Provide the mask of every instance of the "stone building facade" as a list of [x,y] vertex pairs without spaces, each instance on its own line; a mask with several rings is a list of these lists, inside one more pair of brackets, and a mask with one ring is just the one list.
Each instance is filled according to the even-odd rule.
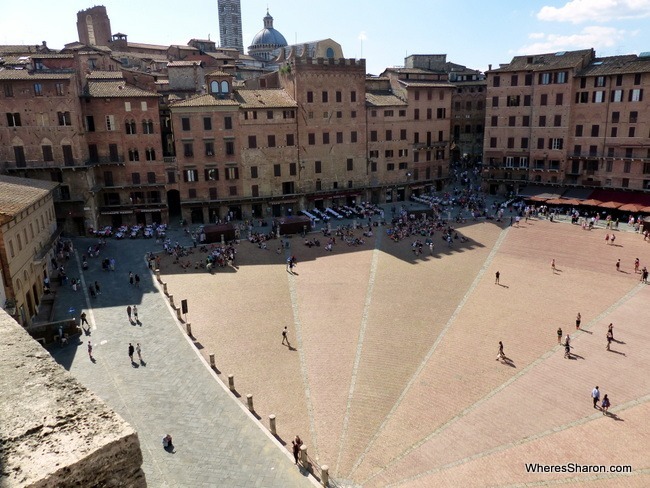
[[572,186],[643,190],[650,186],[650,135],[648,118],[641,115],[647,112],[649,102],[642,92],[650,83],[650,56],[633,55],[597,58],[593,49],[535,55],[517,56],[509,63],[487,73],[487,103],[484,159],[486,184],[490,192],[516,192],[530,182],[561,187]]
[[53,193],[58,184],[54,182],[4,176],[0,176],[0,264],[6,300],[2,305],[19,323],[26,326],[31,323],[31,318],[37,314],[43,292],[44,279],[49,277],[49,264],[54,252],[53,247],[60,234],[57,230]]

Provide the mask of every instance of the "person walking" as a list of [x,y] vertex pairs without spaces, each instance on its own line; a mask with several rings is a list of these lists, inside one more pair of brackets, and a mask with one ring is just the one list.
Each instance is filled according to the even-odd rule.
[[551,264],[552,272],[555,273],[556,271],[555,259],[552,259]]
[[139,287],[140,282],[140,278],[138,274],[135,274],[135,286],[138,287]]
[[141,347],[140,343],[137,343],[135,349],[138,356],[140,362],[142,363],[141,348]]
[[561,344],[562,336],[563,336],[563,332],[561,328],[561,327],[557,329],[557,332],[558,344]]
[[506,357],[504,353],[504,347],[502,341],[499,341],[499,345],[498,354],[495,360],[499,360],[503,361],[507,358]]
[[80,322],[83,327],[84,323],[85,325],[89,325],[88,320],[87,322],[87,317],[85,312],[82,312],[80,316]]
[[138,316],[138,310],[136,305],[134,305],[132,309],[133,316],[136,323],[140,322],[139,321]]
[[101,294],[100,287],[100,283],[99,285],[98,281],[95,281],[94,283],[95,289],[97,294]]
[[615,266],[616,266],[616,270],[619,271],[620,271],[620,259],[618,259]]
[[636,274],[639,272],[640,262],[639,258],[636,258],[634,263],[634,267],[635,273]]
[[500,276],[500,272],[498,271],[496,271],[495,276],[495,284],[499,284]]
[[133,362],[133,355],[135,351],[134,347],[131,342],[130,344],[129,342],[128,350],[128,354],[131,361],[132,364]]
[[129,283],[132,287],[134,283],[134,276],[132,272],[130,270],[129,272]]
[[594,409],[598,408],[597,404],[600,398],[600,393],[599,388],[597,385],[593,390],[591,395],[593,400],[593,407]]
[[298,458],[300,453],[300,449],[303,443],[299,436],[297,434],[294,439],[293,441],[292,439],[292,449],[294,457],[295,463],[297,466],[298,462]]
[[581,320],[581,314],[579,311],[576,317],[576,321],[575,322],[577,331],[579,328],[580,330]]
[[285,343],[289,346],[290,344],[287,336],[288,330],[287,326],[285,326],[282,332],[282,342],[283,346]]
[[608,327],[608,334],[611,334],[612,340],[614,339],[613,334],[613,323],[610,323]]
[[90,340],[89,339],[87,346],[88,354],[90,359],[93,360],[92,352],[93,348]]
[[610,401],[608,397],[608,394],[605,394],[601,404],[601,409],[603,413],[603,415],[608,415],[608,408],[611,406]]
[[610,328],[607,332],[606,336],[607,342],[606,350],[609,351],[611,346],[611,343],[613,339],[613,332]]
[[130,305],[128,305],[126,311],[128,316],[129,322],[132,322],[131,313],[132,315],[132,309]]
[[611,242],[611,245],[614,245],[616,237],[614,234],[612,234],[610,242]]

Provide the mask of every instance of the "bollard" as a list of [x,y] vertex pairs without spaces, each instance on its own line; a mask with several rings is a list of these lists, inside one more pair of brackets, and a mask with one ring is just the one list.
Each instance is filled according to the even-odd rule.
[[175,307],[175,310],[177,315],[177,319],[180,321],[182,318],[181,313],[181,309],[177,307]]
[[253,399],[253,395],[251,394],[247,394],[247,402],[248,408],[250,412],[254,412]]
[[209,359],[210,365],[212,368],[216,368],[215,359],[215,354],[209,354]]
[[229,389],[234,392],[235,390],[234,376],[231,374],[232,375],[228,375],[228,381]]
[[170,294],[168,297],[169,298],[169,302],[172,307],[174,307],[174,302],[173,295]]
[[277,435],[276,426],[276,417],[274,414],[270,414],[272,415],[269,415],[269,424],[270,430],[273,435]]
[[307,447],[304,443],[300,448],[300,461],[303,467],[309,471],[311,468],[308,458],[307,451]]
[[167,285],[167,283],[165,282],[162,283],[163,289],[164,294],[168,296],[169,295]]
[[320,467],[322,472],[321,475],[321,482],[323,486],[327,487],[329,482],[329,472],[328,474],[329,469],[328,465],[324,465]]
[[[186,325],[187,335],[190,337],[192,337],[191,323],[189,321]],[[180,311],[179,309],[179,313],[180,315]]]

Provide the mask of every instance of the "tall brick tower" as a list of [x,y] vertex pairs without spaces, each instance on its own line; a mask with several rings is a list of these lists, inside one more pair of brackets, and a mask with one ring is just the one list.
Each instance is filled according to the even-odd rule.
[[244,53],[243,47],[242,26],[240,0],[218,0],[218,9],[220,36],[220,41],[221,47],[237,48],[240,53]]
[[101,46],[108,46],[112,36],[110,22],[105,6],[94,6],[94,7],[77,12],[77,27],[79,38],[79,42],[86,45]]

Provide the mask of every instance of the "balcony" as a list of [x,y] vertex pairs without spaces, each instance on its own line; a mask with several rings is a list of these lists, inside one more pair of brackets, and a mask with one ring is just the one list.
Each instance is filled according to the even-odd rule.
[[163,159],[163,163],[168,164],[175,164],[176,162],[176,157],[174,156],[164,156]]
[[116,158],[106,157],[102,157],[90,159],[85,162],[85,165],[89,166],[110,165],[119,165],[123,166],[125,162],[124,156],[119,156]]
[[7,172],[19,172],[33,170],[48,170],[55,169],[78,168],[83,167],[76,164],[76,161],[72,164],[59,161],[28,160],[22,163],[18,163],[15,161],[5,161],[4,164]]

